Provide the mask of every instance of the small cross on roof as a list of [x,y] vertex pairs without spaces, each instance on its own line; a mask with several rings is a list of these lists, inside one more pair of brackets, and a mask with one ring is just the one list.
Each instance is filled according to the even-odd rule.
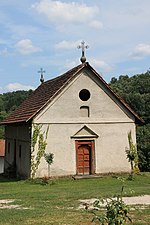
[[46,72],[42,69],[44,68],[42,68],[37,72],[41,74],[40,82],[43,83],[44,81],[44,77],[43,73],[44,73]]
[[86,61],[85,53],[85,49],[89,48],[89,46],[84,44],[86,43],[83,41],[80,43],[82,44],[77,47],[79,50],[81,47],[82,51],[82,55],[80,59],[82,63],[85,63]]

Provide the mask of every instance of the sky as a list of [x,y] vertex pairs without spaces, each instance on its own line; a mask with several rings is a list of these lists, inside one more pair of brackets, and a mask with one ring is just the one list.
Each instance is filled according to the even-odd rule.
[[127,75],[131,76],[149,71],[150,63],[150,0],[78,0],[74,1],[64,0],[7,0],[0,0],[0,94],[13,91],[34,89],[40,85],[40,73],[38,72],[42,67],[45,72],[44,77],[45,81],[53,78],[64,73],[70,69],[80,64],[81,50],[77,48],[83,40],[89,47],[85,52],[86,60],[103,78],[108,84],[113,76],[117,78],[121,75]]

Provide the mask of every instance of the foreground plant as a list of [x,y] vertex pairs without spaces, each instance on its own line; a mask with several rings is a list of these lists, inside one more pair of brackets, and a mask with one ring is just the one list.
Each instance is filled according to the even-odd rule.
[[[130,207],[124,203],[123,198],[122,200],[124,189],[124,185],[122,185],[121,192],[122,193],[115,198],[104,199],[100,200],[96,200],[93,205],[94,207],[93,211],[92,212],[94,215],[92,222],[97,221],[99,221],[101,225],[125,225],[127,221],[132,222],[132,221],[129,215]],[[106,209],[105,213],[103,214],[99,214],[98,215],[97,210],[102,208],[102,205],[100,204],[105,204],[104,208]]]

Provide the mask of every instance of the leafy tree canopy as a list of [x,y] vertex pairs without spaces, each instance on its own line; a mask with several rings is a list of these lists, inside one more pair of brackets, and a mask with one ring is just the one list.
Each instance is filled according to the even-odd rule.
[[[29,95],[30,93],[31,95],[32,90],[28,90],[30,91],[22,91],[10,92],[2,94],[0,94],[0,121],[2,121],[4,119],[20,105]],[[4,138],[4,127],[2,126],[0,126],[0,139]]]
[[114,92],[120,96],[129,104],[132,109],[136,112],[144,119],[145,123],[145,125],[140,127],[137,127],[137,143],[139,159],[139,168],[143,171],[150,171],[150,118],[150,71],[148,71],[144,74],[138,74],[131,77],[127,75],[120,75],[118,79],[114,77],[110,80],[110,85]]

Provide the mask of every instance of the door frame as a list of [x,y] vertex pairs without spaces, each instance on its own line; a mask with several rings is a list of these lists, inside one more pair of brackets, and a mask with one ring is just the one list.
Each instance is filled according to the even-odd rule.
[[90,157],[91,155],[90,161],[91,169],[90,167],[89,175],[95,174],[95,144],[94,140],[77,140],[75,141],[76,155],[76,174],[79,175],[78,170],[78,147],[83,144],[84,145],[86,144],[87,145],[91,148],[91,152]]

